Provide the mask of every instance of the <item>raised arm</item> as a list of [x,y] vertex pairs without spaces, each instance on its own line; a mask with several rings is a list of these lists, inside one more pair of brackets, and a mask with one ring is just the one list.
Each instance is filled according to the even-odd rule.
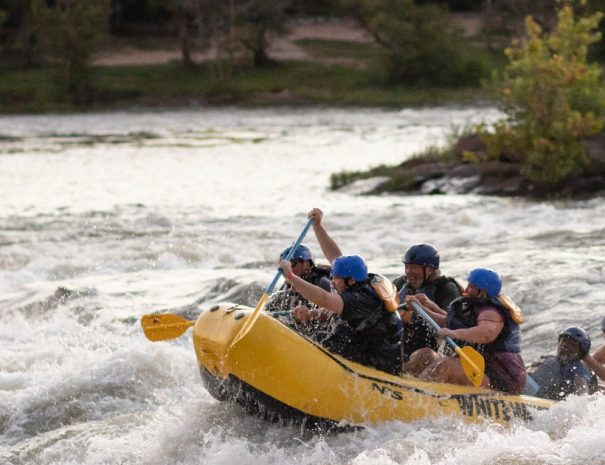
[[314,208],[308,213],[308,217],[314,220],[313,227],[314,232],[324,255],[329,261],[331,264],[338,257],[342,256],[342,253],[339,247],[324,228],[321,222],[322,221],[323,213],[320,209]]

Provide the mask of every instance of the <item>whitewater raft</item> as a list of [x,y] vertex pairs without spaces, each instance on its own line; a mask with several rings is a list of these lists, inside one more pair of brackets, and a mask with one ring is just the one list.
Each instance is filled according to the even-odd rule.
[[505,425],[517,419],[530,420],[535,412],[553,405],[553,401],[520,395],[511,395],[487,389],[421,381],[411,376],[395,376],[361,365],[329,352],[313,341],[301,335],[268,314],[262,312],[248,333],[231,347],[232,342],[241,327],[252,312],[251,308],[230,304],[221,304],[203,312],[195,322],[193,335],[194,347],[204,385],[211,395],[221,401],[237,402],[249,413],[260,416],[270,421],[300,425],[312,429],[328,429],[357,427],[391,421],[409,422],[446,416],[457,416],[467,422],[481,422],[487,419]]

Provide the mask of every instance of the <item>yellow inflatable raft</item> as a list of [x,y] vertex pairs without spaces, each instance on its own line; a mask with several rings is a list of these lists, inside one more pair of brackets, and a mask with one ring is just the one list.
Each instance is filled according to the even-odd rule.
[[531,419],[534,411],[551,407],[555,402],[527,396],[511,395],[486,389],[439,383],[428,383],[409,376],[395,376],[361,365],[329,352],[316,343],[302,336],[268,314],[262,313],[247,334],[230,348],[231,343],[251,312],[251,308],[230,304],[222,304],[203,312],[195,323],[193,336],[195,351],[205,387],[217,400],[238,402],[250,413],[262,416],[270,420],[304,425],[305,427],[326,429],[368,425],[391,421],[407,422],[443,416],[459,416],[466,421],[481,421],[489,419],[504,425],[517,418]]

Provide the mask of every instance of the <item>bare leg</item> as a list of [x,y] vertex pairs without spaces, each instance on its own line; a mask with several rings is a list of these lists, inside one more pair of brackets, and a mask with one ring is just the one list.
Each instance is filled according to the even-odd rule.
[[[427,381],[464,385],[473,385],[464,372],[460,361],[456,356],[451,358],[444,358],[431,365],[422,372],[420,378]],[[485,375],[482,383],[482,387],[489,387],[489,378]]]
[[414,376],[418,376],[430,365],[443,358],[433,350],[427,347],[414,351],[411,355],[408,362],[404,364],[403,372]]

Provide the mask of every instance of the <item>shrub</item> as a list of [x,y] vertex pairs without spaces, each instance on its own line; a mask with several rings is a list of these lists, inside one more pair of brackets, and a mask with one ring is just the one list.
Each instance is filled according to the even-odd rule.
[[373,36],[377,44],[384,48],[385,54],[378,54],[376,70],[380,70],[381,74],[374,72],[375,78],[386,84],[408,84],[434,86],[450,86],[477,85],[487,74],[487,61],[469,53],[463,39],[449,24],[443,8],[433,4],[417,5],[411,0],[340,0],[360,25]]
[[595,31],[603,15],[599,12],[575,19],[571,2],[567,2],[559,11],[556,28],[550,33],[545,33],[530,16],[525,20],[527,37],[524,41],[515,43],[504,52],[510,62],[502,73],[494,75],[491,85],[501,109],[508,117],[496,125],[492,133],[480,127],[480,133],[487,146],[489,156],[494,158],[504,157],[522,162],[522,174],[538,185],[546,188],[555,186],[570,175],[581,172],[589,163],[581,138],[596,134],[602,129],[605,106],[599,67],[595,64],[586,64],[589,45],[600,40],[600,34]]

